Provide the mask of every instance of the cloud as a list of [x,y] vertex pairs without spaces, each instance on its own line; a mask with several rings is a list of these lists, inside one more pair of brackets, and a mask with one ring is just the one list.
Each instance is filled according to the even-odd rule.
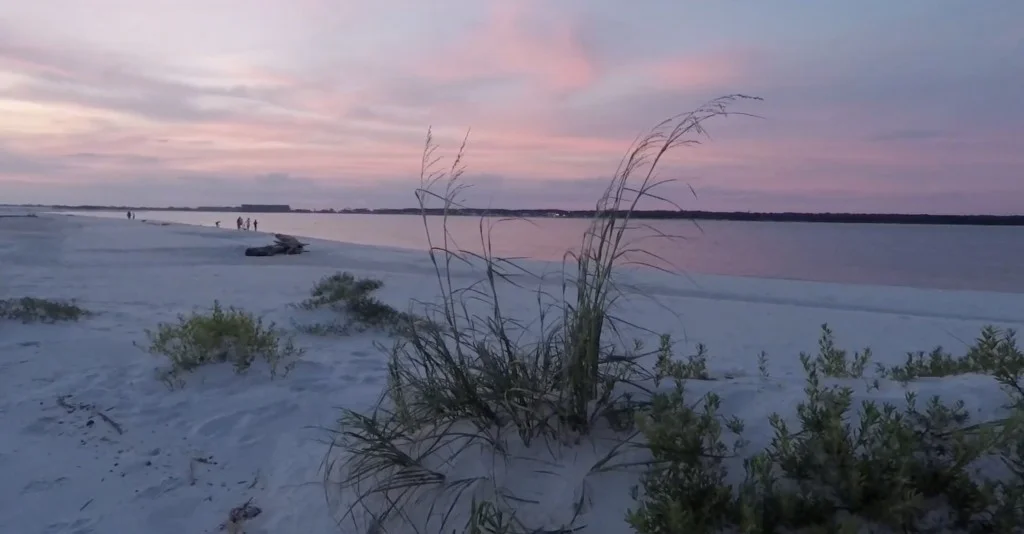
[[[710,124],[713,141],[666,159],[663,174],[693,182],[709,207],[811,205],[888,206],[949,205],[958,192],[1000,209],[1024,194],[1023,107],[1014,91],[1024,84],[1024,60],[1013,15],[1024,10],[1013,2],[991,10],[968,9],[951,1],[809,6],[788,0],[733,11],[714,3],[656,2],[637,10],[609,0],[569,0],[561,3],[442,0],[439,5],[396,0],[379,3],[274,0],[137,4],[121,0],[96,0],[86,8],[69,0],[53,0],[62,17],[27,2],[11,7],[0,27],[0,194],[21,198],[112,196],[195,204],[217,194],[225,203],[244,197],[263,202],[285,196],[295,205],[338,207],[350,203],[408,205],[407,188],[417,180],[426,128],[449,153],[472,127],[467,160],[471,171],[487,178],[472,197],[479,202],[588,206],[636,134],[663,118],[725,93],[741,92],[765,97],[765,103],[741,106],[766,120],[728,119]],[[671,189],[674,200],[691,203],[687,188]],[[124,23],[113,29],[108,22],[115,11]]]
[[109,163],[136,166],[155,166],[159,165],[163,162],[160,158],[130,154],[109,154],[87,153],[78,153],[74,154],[68,154],[62,158],[73,164],[82,163],[86,164],[93,163]]
[[426,58],[418,66],[415,73],[427,80],[444,82],[474,80],[488,80],[536,85],[540,91],[558,94],[586,89],[598,76],[596,65],[572,20],[560,16],[555,6],[532,1],[517,2],[494,2],[490,4],[490,12],[484,22],[431,58]]
[[20,176],[38,174],[45,174],[60,170],[64,167],[61,164],[44,159],[34,158],[28,155],[6,149],[0,146],[0,175],[7,175]]
[[197,87],[141,73],[144,65],[126,58],[109,55],[74,54],[22,44],[14,41],[8,32],[3,32],[4,37],[0,42],[0,66],[17,71],[27,79],[0,91],[0,98],[45,103],[67,104],[135,115],[149,119],[172,121],[206,120],[225,116],[223,110],[200,105],[203,98],[243,99],[247,97],[246,88]]
[[868,137],[868,140],[877,142],[927,140],[945,137],[948,133],[938,130],[916,129],[903,129],[901,130],[893,130],[876,134]]

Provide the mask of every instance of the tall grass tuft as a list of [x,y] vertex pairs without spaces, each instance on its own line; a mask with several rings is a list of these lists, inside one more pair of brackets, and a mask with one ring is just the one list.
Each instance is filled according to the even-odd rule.
[[53,300],[42,299],[33,297],[23,297],[11,299],[0,299],[0,319],[16,320],[25,323],[32,323],[39,322],[52,324],[58,322],[77,321],[82,318],[92,315],[89,311],[82,308],[73,301]]
[[[664,182],[655,176],[660,162],[671,150],[699,143],[707,120],[731,114],[726,107],[747,96],[733,94],[661,122],[633,143],[597,204],[597,212],[583,237],[580,252],[565,255],[560,296],[537,290],[538,316],[528,321],[506,313],[504,291],[520,286],[533,275],[520,265],[494,255],[489,226],[480,220],[480,253],[460,248],[447,228],[451,210],[463,207],[465,139],[450,165],[442,167],[429,131],[421,164],[421,186],[416,190],[439,294],[436,303],[420,303],[426,320],[411,323],[390,350],[388,386],[377,404],[367,413],[344,409],[327,458],[326,480],[330,498],[338,500],[341,520],[381,532],[449,532],[454,530],[528,532],[543,528],[567,532],[576,528],[588,497],[583,490],[557,519],[515,513],[532,502],[528,489],[512,490],[503,474],[521,452],[557,459],[561,450],[600,440],[607,454],[596,459],[587,476],[623,465],[616,457],[629,451],[636,432],[630,414],[637,403],[630,396],[649,375],[634,362],[640,355],[612,339],[620,324],[613,311],[619,292],[612,277],[617,265],[632,262],[643,253],[629,245],[630,218],[643,198],[665,201],[652,191]],[[431,232],[427,212],[435,201],[442,205],[442,231]],[[480,268],[471,284],[462,269],[471,272]],[[540,476],[554,471],[536,468]]]

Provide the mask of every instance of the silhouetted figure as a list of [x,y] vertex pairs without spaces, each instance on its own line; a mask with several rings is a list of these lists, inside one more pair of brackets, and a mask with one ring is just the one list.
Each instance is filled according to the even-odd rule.
[[131,220],[132,216],[132,215],[131,211],[127,211],[126,214],[127,219]]
[[245,223],[245,228],[247,231],[251,229],[251,220],[250,218],[246,218]]
[[254,231],[258,231],[258,220],[253,219],[253,229]]
[[240,230],[242,229],[243,221],[243,219],[239,216],[236,221],[237,229]]
[[220,223],[221,225],[220,221],[216,221],[215,223],[215,227],[220,228]]

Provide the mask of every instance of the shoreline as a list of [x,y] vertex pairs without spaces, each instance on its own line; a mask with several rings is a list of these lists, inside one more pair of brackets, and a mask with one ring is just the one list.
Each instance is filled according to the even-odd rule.
[[[800,284],[815,284],[824,287],[831,286],[842,288],[850,286],[881,289],[981,293],[995,295],[1024,295],[1024,287],[1017,291],[1007,291],[965,288],[950,288],[922,285],[916,286],[910,285],[871,283],[841,282],[782,277],[732,275],[701,272],[678,271],[671,273],[666,273],[653,269],[626,265],[619,268],[624,272],[638,271],[642,273],[686,278],[695,282],[700,290],[700,281],[710,281],[716,288],[731,281],[773,281]],[[406,254],[427,255],[423,249],[384,245],[374,245],[314,237],[300,234],[295,235],[311,243],[320,243],[330,245],[338,244],[353,247],[361,247],[369,251],[378,250]],[[517,264],[532,267],[535,272],[560,272],[561,262],[542,259],[515,260]],[[137,222],[154,225],[178,225],[234,233],[239,231],[228,227],[217,227],[194,223],[143,219]],[[47,212],[52,214],[68,217],[93,217],[105,220],[121,220],[117,218],[62,212]],[[273,236],[273,232],[242,232],[248,234]]]
[[[776,212],[758,212],[685,210],[681,211],[661,210],[634,210],[630,216],[635,219],[664,221],[671,220],[752,222],[923,226],[997,226],[1024,227],[1024,214],[1005,215],[985,214],[860,213]],[[117,212],[132,211],[198,213],[281,214],[339,215],[402,215],[421,216],[420,208],[399,208],[323,210],[299,209],[275,210],[246,210],[236,207],[196,208],[176,207],[172,208],[97,206],[9,206],[14,208],[51,210],[58,211],[81,211]],[[590,219],[595,215],[593,210],[536,209],[488,209],[466,208],[448,211],[450,217],[475,217],[488,216],[500,218],[509,217],[531,219],[555,218]],[[436,217],[445,214],[441,209],[427,209],[428,215]]]
[[[252,499],[264,512],[245,527],[254,532],[325,534],[339,532],[322,486],[325,431],[336,426],[337,407],[366,408],[380,393],[388,377],[387,359],[378,347],[390,347],[392,337],[371,331],[332,338],[298,332],[293,324],[322,320],[326,315],[294,308],[321,276],[341,271],[382,279],[379,299],[402,310],[413,300],[430,301],[438,294],[426,254],[313,239],[308,254],[263,258],[244,258],[244,247],[265,242],[267,234],[171,223],[154,225],[104,218],[46,215],[35,218],[0,220],[0,253],[11,260],[0,263],[0,298],[31,297],[75,300],[96,315],[78,322],[54,325],[2,322],[0,345],[0,464],[7,475],[0,484],[0,518],[13,531],[180,532],[215,532],[230,509]],[[694,385],[694,392],[716,391],[723,397],[722,411],[745,419],[755,447],[771,434],[766,417],[774,410],[789,411],[804,388],[798,353],[814,352],[821,323],[828,323],[845,349],[873,348],[878,362],[902,363],[907,353],[942,345],[959,354],[985,324],[1024,329],[1024,300],[1016,294],[862,286],[697,275],[698,287],[684,277],[644,271],[623,272],[623,283],[642,290],[622,298],[617,311],[652,332],[667,333],[680,342],[678,354],[689,354],[698,342],[709,347],[708,371],[718,380]],[[214,300],[251,311],[291,333],[305,352],[289,375],[272,379],[261,366],[236,376],[226,364],[192,372],[184,389],[170,390],[155,376],[168,362],[142,351],[146,330],[197,309],[208,309]],[[596,490],[585,533],[600,534],[623,531],[630,481],[614,479],[591,483]],[[918,391],[962,398],[973,413],[1000,404],[1001,393],[986,376],[961,376],[922,382]],[[580,467],[568,460],[556,470],[565,482],[537,481],[538,503],[562,503]],[[526,319],[537,316],[537,296],[528,290],[508,289],[506,313]],[[68,406],[89,405],[118,423],[123,434],[90,411],[62,408],[61,398]],[[900,401],[904,391],[887,383],[873,398]],[[481,273],[459,267],[455,282],[470,285]],[[770,378],[758,377],[757,358],[764,350]],[[557,294],[556,271],[543,287]]]

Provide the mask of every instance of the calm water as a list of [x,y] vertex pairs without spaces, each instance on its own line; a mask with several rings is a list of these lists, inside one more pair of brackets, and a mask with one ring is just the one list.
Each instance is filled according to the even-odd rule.
[[[691,221],[649,221],[656,230],[685,238],[674,240],[644,238],[651,230],[638,230],[633,237],[642,239],[634,245],[656,254],[685,272],[834,282],[1019,292],[1024,293],[1024,227],[938,226],[702,221],[699,228]],[[309,214],[257,214],[261,231],[284,233],[354,243],[417,249],[427,246],[420,216]],[[497,223],[490,234],[496,256],[560,260],[567,249],[577,248],[588,221],[580,219],[541,219]],[[222,227],[233,229],[237,213],[138,212],[137,218],[210,226],[219,220]],[[450,231],[463,249],[480,251],[480,220],[473,217],[456,217],[449,220]],[[124,218],[124,212],[88,212],[81,215]],[[431,221],[433,231],[440,228],[439,218]]]

